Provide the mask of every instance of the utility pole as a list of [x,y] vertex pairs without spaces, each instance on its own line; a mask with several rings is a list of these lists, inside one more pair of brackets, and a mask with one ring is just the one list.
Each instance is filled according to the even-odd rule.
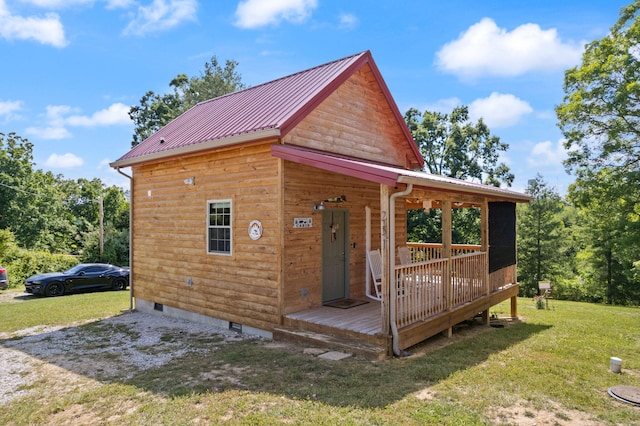
[[99,210],[100,232],[100,240],[99,255],[101,262],[103,258],[104,238],[104,216],[103,197],[99,195]]

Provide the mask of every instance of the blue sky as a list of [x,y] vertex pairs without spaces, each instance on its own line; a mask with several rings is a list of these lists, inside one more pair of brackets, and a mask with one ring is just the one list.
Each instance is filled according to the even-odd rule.
[[448,113],[454,105],[468,105],[474,120],[482,116],[494,134],[511,146],[503,158],[516,176],[513,188],[521,191],[538,173],[562,194],[573,178],[565,173],[561,162],[565,156],[553,108],[563,99],[563,71],[579,64],[585,43],[605,36],[617,18],[619,10],[632,0],[540,0],[532,1],[480,0],[416,1],[261,0],[0,0],[0,133],[15,132],[33,142],[36,167],[71,179],[100,177],[107,185],[129,186],[127,180],[107,166],[129,150],[133,128],[126,112],[149,90],[162,94],[170,90],[168,84],[177,74],[198,75],[214,54],[219,61],[236,60],[245,85],[255,85],[365,50],[370,50],[402,114],[410,107]]

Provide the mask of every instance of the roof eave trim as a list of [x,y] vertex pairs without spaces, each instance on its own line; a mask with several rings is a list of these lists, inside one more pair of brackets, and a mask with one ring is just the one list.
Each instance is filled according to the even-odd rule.
[[189,154],[212,149],[270,138],[279,138],[281,133],[279,128],[272,128],[252,132],[240,134],[220,139],[216,139],[168,150],[158,152],[146,155],[139,156],[116,161],[109,164],[112,168],[116,168],[128,167],[137,164],[167,158],[179,155]]
[[512,201],[525,203],[530,201],[532,197],[528,195],[502,189],[498,188],[494,189],[488,186],[478,187],[465,187],[461,185],[449,182],[440,182],[432,180],[425,181],[425,179],[410,176],[400,175],[397,181],[399,183],[412,184],[419,186],[437,189],[460,193],[467,193],[477,195],[481,195],[503,199]]

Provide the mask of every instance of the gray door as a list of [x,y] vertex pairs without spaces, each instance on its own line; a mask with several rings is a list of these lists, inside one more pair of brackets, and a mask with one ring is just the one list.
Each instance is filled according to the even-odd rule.
[[344,210],[335,210],[327,209],[323,211],[322,224],[322,276],[323,302],[327,302],[347,298],[348,292],[348,211]]

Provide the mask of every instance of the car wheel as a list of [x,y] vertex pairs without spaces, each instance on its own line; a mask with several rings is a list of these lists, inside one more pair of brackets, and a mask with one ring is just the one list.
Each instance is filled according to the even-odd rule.
[[113,290],[122,290],[126,289],[126,280],[119,278],[114,281],[112,285]]
[[51,297],[60,296],[64,295],[64,287],[62,283],[60,282],[51,282],[45,289],[45,295]]

